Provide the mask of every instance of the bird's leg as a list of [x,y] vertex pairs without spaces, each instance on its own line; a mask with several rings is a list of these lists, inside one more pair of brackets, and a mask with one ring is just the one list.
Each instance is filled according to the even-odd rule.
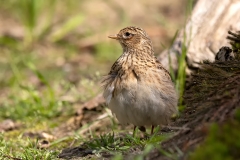
[[154,127],[156,126],[152,125],[151,130],[151,135],[153,135]]

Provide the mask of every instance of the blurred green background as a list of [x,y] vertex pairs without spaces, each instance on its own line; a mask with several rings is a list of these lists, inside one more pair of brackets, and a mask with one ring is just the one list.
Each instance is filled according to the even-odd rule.
[[[122,52],[120,45],[116,42],[107,38],[108,35],[117,33],[121,28],[132,25],[144,28],[152,39],[156,55],[168,47],[171,40],[177,30],[183,25],[185,18],[186,2],[173,0],[165,1],[152,0],[146,1],[131,1],[131,3],[126,0],[121,1],[113,0],[79,0],[59,1],[53,0],[49,1],[45,0],[40,1],[34,0],[12,0],[2,1],[0,8],[0,89],[0,109],[5,111],[0,113],[0,119],[9,118],[26,118],[30,113],[21,113],[15,112],[16,107],[23,105],[26,109],[43,107],[50,106],[49,110],[44,115],[48,117],[59,112],[50,113],[56,105],[61,107],[63,102],[83,102],[92,97],[100,90],[99,83],[101,76],[106,74],[112,64]],[[24,102],[29,100],[31,106],[25,106]],[[35,102],[30,101],[38,101],[40,106],[34,106]],[[55,109],[60,111],[58,106]]]
[[160,54],[163,50],[168,48],[177,30],[182,28],[186,19],[187,0],[178,1],[174,0],[163,1],[155,0],[134,0],[130,1],[126,0],[74,0],[62,1],[52,0],[0,0],[1,3],[0,8],[0,123],[8,119],[24,125],[20,130],[3,133],[0,137],[1,140],[0,147],[5,146],[0,151],[13,154],[12,151],[27,143],[13,139],[20,136],[27,131],[50,130],[64,122],[73,115],[79,105],[85,102],[101,92],[100,80],[103,75],[107,74],[114,61],[118,58],[122,51],[120,46],[117,42],[107,38],[108,35],[115,34],[121,29],[127,26],[138,26],[146,30],[152,40],[156,55]]

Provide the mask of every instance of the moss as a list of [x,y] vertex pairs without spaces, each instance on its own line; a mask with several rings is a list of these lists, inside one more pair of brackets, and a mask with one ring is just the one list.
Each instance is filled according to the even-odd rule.
[[236,115],[236,119],[232,120],[225,124],[221,126],[216,125],[218,124],[213,124],[210,129],[210,131],[204,143],[198,147],[196,151],[191,155],[190,154],[190,159],[199,160],[205,159],[218,160],[232,160],[239,159],[240,155],[240,126],[240,110],[238,110]]
[[229,34],[227,38],[229,41],[230,39],[230,44],[233,52],[236,59],[240,60],[240,31],[239,31],[235,33],[230,31],[228,32]]
[[[240,155],[240,105],[239,107],[240,102],[239,98],[240,88],[239,84],[240,76],[240,65],[239,61],[238,56],[240,49],[238,48],[239,38],[234,33],[235,37],[231,39],[232,50],[234,51],[236,57],[231,61],[223,61],[225,62],[216,61],[212,63],[207,61],[203,63],[198,71],[192,75],[191,80],[185,94],[186,105],[190,111],[194,103],[196,108],[195,116],[187,116],[192,119],[193,126],[199,126],[204,127],[198,122],[205,123],[213,123],[210,128],[206,138],[202,144],[198,146],[194,153],[190,154],[190,159],[199,160],[205,159],[218,160],[230,160],[239,159]],[[197,121],[195,117],[198,117]]]

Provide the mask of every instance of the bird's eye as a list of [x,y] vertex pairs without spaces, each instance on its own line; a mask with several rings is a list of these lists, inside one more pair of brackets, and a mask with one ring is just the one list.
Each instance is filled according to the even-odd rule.
[[127,37],[131,35],[129,32],[126,32],[125,35]]

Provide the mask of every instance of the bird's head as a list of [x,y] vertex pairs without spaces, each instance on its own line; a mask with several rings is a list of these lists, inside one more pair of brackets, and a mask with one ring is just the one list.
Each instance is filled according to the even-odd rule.
[[123,48],[124,49],[141,49],[146,46],[149,46],[151,49],[151,41],[148,36],[146,32],[142,29],[138,27],[129,26],[131,27],[127,27],[121,30],[120,30],[118,34],[109,36],[109,38],[115,39],[119,41]]

